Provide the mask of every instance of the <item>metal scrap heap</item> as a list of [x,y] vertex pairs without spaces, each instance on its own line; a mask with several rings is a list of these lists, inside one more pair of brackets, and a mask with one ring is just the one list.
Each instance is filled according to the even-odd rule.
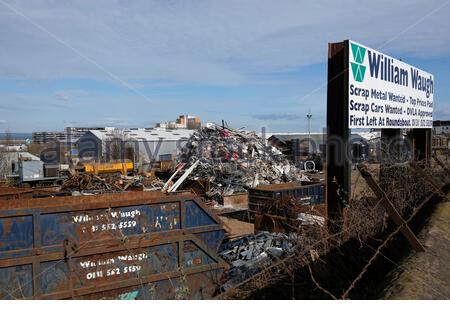
[[162,188],[163,182],[157,178],[149,179],[139,176],[126,176],[119,174],[112,174],[100,176],[86,173],[76,173],[70,175],[70,177],[65,181],[61,187],[61,191],[78,192],[92,192],[96,193],[115,192],[121,192],[133,189],[136,190],[158,190]]
[[255,235],[249,235],[227,243],[223,245],[219,254],[222,258],[230,264],[231,268],[226,272],[221,289],[225,291],[235,286],[259,272],[264,268],[272,264],[274,260],[280,259],[292,253],[296,250],[300,236],[295,233],[286,234],[284,233],[276,233],[262,232]]
[[264,139],[260,137],[254,132],[249,132],[233,129],[229,127],[213,125],[199,130],[193,134],[183,149],[178,160],[190,166],[200,161],[188,178],[196,180],[200,179],[210,181],[211,188],[207,195],[211,197],[230,195],[237,192],[243,192],[252,187],[263,184],[269,184],[298,181],[308,181],[307,177],[300,172],[282,153],[275,148],[266,144]]

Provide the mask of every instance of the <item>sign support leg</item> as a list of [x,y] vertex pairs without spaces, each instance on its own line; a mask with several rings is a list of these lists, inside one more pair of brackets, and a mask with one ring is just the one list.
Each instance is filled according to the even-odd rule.
[[339,233],[342,229],[344,224],[344,208],[349,199],[351,183],[351,164],[348,156],[349,152],[349,148],[350,130],[348,124],[348,56],[348,41],[344,42],[329,44],[328,51],[328,77],[327,100],[327,138],[326,161],[326,201],[328,220],[328,226],[331,233]]

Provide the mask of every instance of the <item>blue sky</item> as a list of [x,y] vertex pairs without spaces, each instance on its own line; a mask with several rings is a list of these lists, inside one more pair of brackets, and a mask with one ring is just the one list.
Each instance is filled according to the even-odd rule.
[[264,125],[268,131],[307,131],[306,114],[310,108],[313,115],[312,130],[319,131],[325,123],[327,54],[327,43],[351,39],[391,55],[435,75],[435,119],[450,118],[450,1],[441,0],[375,1],[267,1],[263,0],[191,1],[102,1],[0,1],[0,131],[27,132],[38,130],[59,130],[69,125],[99,125],[149,127],[156,122],[175,119],[179,114],[197,114],[205,121],[219,122],[223,119],[233,126],[257,130]]

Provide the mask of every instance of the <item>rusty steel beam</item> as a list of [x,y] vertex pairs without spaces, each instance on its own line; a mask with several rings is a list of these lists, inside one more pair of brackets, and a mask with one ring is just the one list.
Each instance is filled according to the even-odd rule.
[[414,250],[417,252],[424,252],[425,249],[414,234],[407,224],[407,223],[397,211],[392,203],[388,198],[382,189],[367,169],[363,166],[359,164],[358,168],[361,173],[361,175],[365,180],[371,189],[375,194],[391,218],[398,226],[402,226],[401,231],[402,233],[409,242]]
[[[132,250],[176,242],[177,241],[191,240],[196,239],[191,236],[182,230],[176,230],[144,238],[143,237],[135,238],[130,237],[126,243],[127,249]],[[65,253],[61,250],[54,252],[54,249],[62,249],[62,246],[52,246],[52,250],[47,250],[41,249],[40,251],[34,250],[30,251],[28,255],[23,257],[0,259],[0,268],[28,264],[36,262],[41,262],[64,259]],[[70,258],[75,258],[84,257],[97,254],[110,253],[124,250],[124,245],[116,238],[112,239],[107,239],[98,241],[99,246],[91,247],[92,241],[88,247],[81,247],[80,249],[69,252]],[[201,232],[208,232],[213,231],[218,228],[212,226],[189,230],[193,234]],[[219,259],[216,253],[213,257]]]
[[[29,215],[32,209],[39,208],[40,213],[54,213],[56,207],[59,212],[88,210],[95,209],[107,209],[113,206],[131,206],[137,203],[141,204],[166,203],[184,200],[190,200],[194,198],[200,199],[188,193],[183,193],[171,195],[167,195],[159,191],[141,192],[135,192],[128,192],[109,194],[104,194],[92,196],[84,196],[81,202],[79,197],[69,196],[50,198],[37,198],[14,200],[0,200],[0,210],[4,211],[15,210],[14,216],[23,215]],[[6,213],[2,213],[4,217],[8,216]]]
[[326,201],[328,224],[329,229],[331,233],[339,233],[343,226],[342,224],[345,219],[344,208],[349,199],[351,188],[351,164],[348,155],[348,147],[350,136],[350,130],[348,126],[348,57],[349,45],[348,41],[337,43],[330,43],[328,46],[328,74],[327,97],[327,129],[326,164]]
[[430,163],[431,155],[431,142],[432,138],[431,137],[432,133],[431,129],[416,128],[411,130],[412,131],[413,153],[413,161],[424,161],[428,164]]

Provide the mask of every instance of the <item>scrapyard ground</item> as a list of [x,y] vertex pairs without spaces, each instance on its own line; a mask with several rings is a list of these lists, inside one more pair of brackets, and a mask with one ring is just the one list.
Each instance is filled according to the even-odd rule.
[[[424,245],[427,251],[419,253],[412,252],[404,261],[387,276],[386,280],[389,284],[384,291],[384,299],[450,299],[450,270],[449,266],[450,258],[450,202],[445,200],[436,207],[427,223],[419,235],[419,239]],[[447,193],[447,199],[450,195],[450,193]]]

